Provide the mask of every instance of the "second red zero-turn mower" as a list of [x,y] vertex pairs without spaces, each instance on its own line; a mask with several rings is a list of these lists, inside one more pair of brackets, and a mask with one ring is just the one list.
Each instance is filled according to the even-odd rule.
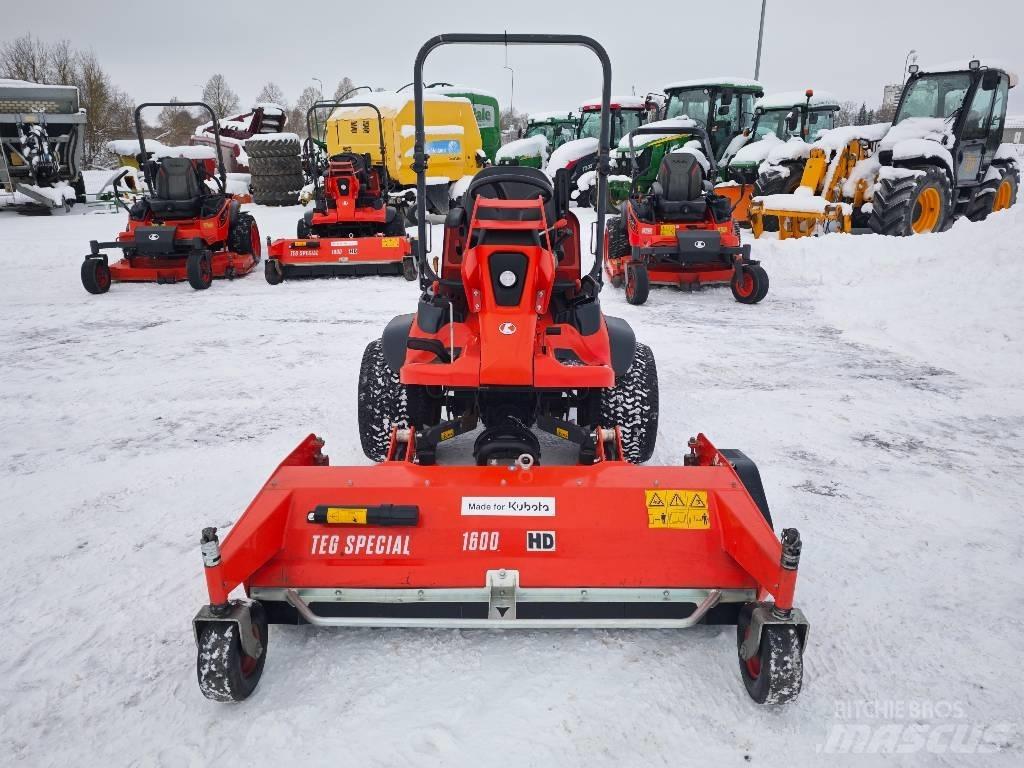
[[[732,218],[732,207],[728,198],[716,194],[706,179],[716,177],[714,155],[706,129],[696,124],[671,130],[662,127],[639,127],[628,134],[633,180],[629,198],[622,204],[620,215],[610,220],[605,238],[605,271],[615,287],[625,285],[626,299],[630,304],[641,305],[647,301],[651,284],[668,285],[695,290],[710,284],[729,284],[735,300],[747,304],[759,303],[766,295],[769,287],[768,275],[759,262],[750,259],[750,244],[741,245],[739,228]],[[700,142],[701,160],[692,150],[666,152],[649,193],[639,194],[636,182],[639,172],[633,137],[643,135],[673,135],[678,132]],[[710,166],[706,170],[701,163],[702,159]]]
[[[377,106],[370,102],[315,102],[307,112],[307,134],[313,137],[313,116],[317,109],[344,107],[368,107],[376,112],[381,158],[379,164],[374,162],[369,154],[345,153],[332,156],[324,162],[316,141],[307,139],[305,160],[314,182],[313,208],[297,224],[297,239],[279,239],[269,244],[265,272],[267,283],[278,284],[287,278],[380,275],[402,275],[409,281],[416,280],[415,255],[416,241],[407,237],[402,214],[394,205],[388,205],[389,185],[383,118]],[[363,121],[367,133],[370,128],[369,121]]]
[[[226,176],[220,144],[217,119],[211,107],[202,102],[177,102],[173,103],[143,103],[135,111],[135,127],[139,145],[141,166],[149,192],[129,208],[118,195],[119,183],[127,171],[118,176],[114,183],[115,199],[129,213],[128,225],[113,242],[92,242],[81,268],[81,279],[86,290],[94,294],[106,293],[113,282],[141,282],[174,283],[187,280],[194,289],[207,289],[215,278],[235,278],[251,272],[260,261],[262,243],[256,222],[250,214],[240,212],[241,201],[226,192]],[[145,147],[141,117],[143,109],[164,106],[204,109],[211,115],[216,144],[216,175],[212,174],[214,159],[191,159],[184,157],[151,158]],[[110,265],[103,249],[120,248],[124,257]],[[218,186],[215,192],[207,184],[208,179]],[[189,148],[194,152],[202,148]]]
[[[737,659],[746,690],[757,702],[784,703],[799,694],[808,623],[792,602],[802,541],[794,528],[776,538],[757,467],[740,450],[718,450],[703,434],[692,438],[681,466],[637,466],[653,453],[659,407],[655,359],[624,321],[601,314],[601,257],[587,275],[581,271],[581,225],[569,207],[569,176],[561,171],[553,184],[536,170],[500,165],[480,171],[446,221],[442,266],[418,253],[421,294],[416,313],[395,318],[363,354],[357,409],[362,447],[379,465],[330,467],[320,438],[310,434],[286,457],[224,539],[208,527],[200,537],[209,601],[194,618],[199,688],[215,701],[243,700],[253,692],[265,667],[269,622],[336,627],[449,627],[469,629],[618,628],[680,629],[703,623],[737,625]],[[611,62],[597,41],[578,35],[455,34],[434,37],[421,48],[414,68],[419,239],[425,243],[425,172],[422,67],[430,51],[447,43],[584,45],[599,57],[604,75],[595,243],[601,242],[608,169]],[[541,463],[540,442],[532,427],[561,439],[577,456],[566,463]],[[446,445],[482,423],[473,445],[474,465],[445,463]],[[230,596],[241,585],[246,598]]]

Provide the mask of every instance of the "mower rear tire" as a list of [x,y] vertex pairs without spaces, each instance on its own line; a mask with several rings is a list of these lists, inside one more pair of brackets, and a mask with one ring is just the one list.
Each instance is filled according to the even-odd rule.
[[212,258],[209,251],[194,251],[189,254],[186,264],[186,273],[189,284],[196,290],[205,290],[211,286],[213,278]]
[[264,651],[257,660],[244,653],[238,633],[240,624],[225,622],[215,622],[207,625],[199,632],[197,658],[197,676],[200,689],[206,698],[219,702],[242,701],[248,698],[257,687],[265,665],[269,636],[267,618],[261,605],[254,601],[250,608],[251,625]]
[[228,246],[232,252],[244,255],[253,254],[258,262],[261,255],[261,249],[262,243],[257,225],[252,215],[248,213],[240,213],[230,228]]
[[360,368],[357,398],[357,412],[360,441],[363,452],[371,461],[382,462],[387,458],[392,428],[397,424],[408,426],[409,417],[406,391],[399,379],[399,374],[388,366],[384,353],[382,341],[378,339],[369,343],[364,351]]
[[268,259],[265,263],[265,267],[264,272],[267,283],[271,285],[279,285],[284,279],[283,270],[279,259]]
[[615,217],[610,217],[607,225],[608,233],[608,245],[607,258],[614,259],[622,258],[630,255],[631,249],[624,221],[620,215]]
[[[778,170],[768,170],[758,176],[753,188],[752,197],[794,193],[800,186],[804,168],[804,161],[784,162],[780,167],[788,170],[789,174],[785,175]],[[779,228],[779,222],[776,216],[767,215],[762,217],[764,231],[771,232],[777,232]]]
[[625,268],[625,291],[627,303],[634,305],[642,305],[647,301],[650,290],[648,270],[644,263],[628,263]]
[[769,278],[767,272],[759,265],[747,265],[734,275],[730,283],[731,290],[736,301],[745,304],[757,304],[767,295],[769,288]]
[[648,461],[653,454],[657,437],[659,409],[659,393],[656,363],[651,349],[645,344],[637,343],[633,361],[626,373],[618,377],[613,388],[601,390],[599,405],[599,425],[608,428],[616,426],[621,428],[624,458],[635,465]]
[[391,237],[399,237],[407,235],[403,215],[396,211],[391,221],[386,223],[383,230],[383,235]]
[[877,234],[896,236],[941,232],[950,225],[951,192],[949,179],[945,171],[936,166],[928,166],[919,174],[881,180],[873,199],[872,211],[869,221],[870,229]]
[[802,685],[803,667],[802,663],[803,649],[797,629],[792,626],[773,624],[765,625],[762,629],[760,646],[756,655],[749,659],[743,659],[738,653],[750,629],[751,613],[754,606],[748,603],[741,609],[737,626],[737,647],[740,672],[747,692],[754,701],[760,704],[777,705],[792,701],[799,695]]
[[84,259],[81,269],[81,278],[83,285],[88,292],[95,295],[106,293],[111,285],[111,275],[108,264],[101,259],[95,258]]

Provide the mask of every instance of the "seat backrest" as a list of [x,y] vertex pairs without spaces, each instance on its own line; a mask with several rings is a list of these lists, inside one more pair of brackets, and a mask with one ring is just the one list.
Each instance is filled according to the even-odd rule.
[[198,171],[192,160],[185,158],[164,158],[157,164],[155,197],[159,200],[174,201],[187,201],[195,199],[201,195],[202,182]]
[[506,200],[519,200],[536,199],[540,193],[536,186],[510,180],[512,176],[523,176],[537,179],[540,184],[550,191],[550,200],[545,206],[545,216],[548,226],[552,226],[557,218],[556,201],[550,178],[541,170],[523,166],[490,166],[477,172],[469,186],[463,200],[468,220],[472,219],[474,203],[477,197],[496,198]]
[[697,158],[688,152],[669,152],[663,157],[657,176],[657,181],[660,187],[660,194],[665,201],[674,202],[691,201],[697,199],[703,194],[704,170]]

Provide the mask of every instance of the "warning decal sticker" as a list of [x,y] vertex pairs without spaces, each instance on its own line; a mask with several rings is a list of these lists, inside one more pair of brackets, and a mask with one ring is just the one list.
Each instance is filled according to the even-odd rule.
[[704,530],[710,529],[710,520],[708,509],[707,492],[702,490],[672,489],[646,489],[645,494],[645,503],[648,514],[649,528],[689,529]]

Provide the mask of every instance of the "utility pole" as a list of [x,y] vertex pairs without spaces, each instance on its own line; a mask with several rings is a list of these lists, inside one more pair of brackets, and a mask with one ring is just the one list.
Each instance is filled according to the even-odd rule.
[[760,69],[765,18],[767,0],[762,0],[758,41],[756,58],[754,79],[758,81],[760,74]]

